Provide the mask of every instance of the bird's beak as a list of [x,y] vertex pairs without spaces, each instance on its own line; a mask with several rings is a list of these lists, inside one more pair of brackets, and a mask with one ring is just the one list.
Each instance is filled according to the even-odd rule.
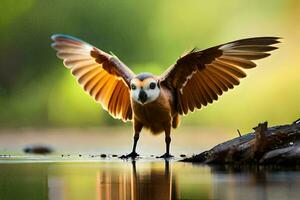
[[147,95],[145,91],[143,90],[141,90],[139,94],[139,99],[138,99],[143,105],[147,100]]

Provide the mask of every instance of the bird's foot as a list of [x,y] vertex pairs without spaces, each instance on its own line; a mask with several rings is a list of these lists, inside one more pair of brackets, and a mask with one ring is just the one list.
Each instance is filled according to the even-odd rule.
[[121,156],[121,158],[128,159],[129,158],[133,158],[133,159],[139,156],[140,155],[135,152],[132,152],[129,154]]
[[167,153],[163,154],[163,155],[158,157],[158,158],[162,158],[166,159],[174,157],[174,156],[168,153]]

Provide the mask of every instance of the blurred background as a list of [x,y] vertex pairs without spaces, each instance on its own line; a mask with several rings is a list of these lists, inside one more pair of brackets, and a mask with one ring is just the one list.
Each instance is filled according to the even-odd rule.
[[[59,33],[69,34],[80,38],[107,52],[111,51],[115,54],[136,73],[148,71],[154,74],[160,74],[185,52],[195,47],[201,49],[243,38],[259,36],[279,36],[284,38],[282,43],[277,45],[279,49],[273,52],[271,56],[258,62],[258,67],[248,71],[248,77],[242,80],[240,85],[233,90],[224,94],[217,102],[182,118],[182,127],[224,127],[233,130],[239,128],[243,131],[248,131],[259,122],[267,120],[271,125],[288,123],[297,119],[300,115],[299,103],[300,97],[300,79],[299,70],[300,64],[298,60],[300,53],[300,0],[274,0],[262,1],[258,0],[198,1],[166,1],[162,0],[144,1],[133,0],[121,1],[107,1],[97,0],[85,1],[75,0],[69,1],[47,0],[43,1],[33,0],[1,0],[0,14],[0,125],[2,129],[26,127],[42,128],[63,127],[91,127],[124,126],[122,122],[112,118],[81,89],[69,72],[55,55],[54,50],[50,48],[52,34]],[[130,123],[124,125],[130,127]]]
[[[132,142],[131,124],[115,120],[86,94],[56,56],[54,50],[50,47],[52,34],[63,33],[78,37],[107,52],[111,51],[116,55],[136,73],[147,71],[157,75],[161,73],[171,65],[184,53],[195,47],[202,49],[243,38],[262,36],[276,36],[283,37],[282,43],[277,45],[279,49],[273,52],[271,56],[257,62],[258,67],[247,71],[248,77],[242,80],[240,85],[226,93],[211,105],[181,118],[181,127],[175,130],[172,136],[171,153],[179,158],[180,154],[190,155],[212,147],[219,143],[238,136],[236,129],[240,130],[242,134],[247,133],[260,122],[268,120],[270,126],[291,123],[300,117],[300,46],[300,0],[294,0],[205,0],[171,0],[153,0],[149,1],[131,0],[117,0],[113,1],[93,0],[86,1],[74,0],[1,0],[0,9],[0,199],[110,199],[116,199],[116,195],[125,197],[139,195],[150,198],[157,193],[161,197],[169,197],[189,199],[241,199],[248,195],[250,199],[299,199],[299,172],[271,172],[269,168],[265,171],[260,167],[245,171],[228,169],[228,173],[204,166],[173,162],[169,170],[167,162],[138,162],[135,171],[135,162],[127,162],[111,157],[130,153]],[[165,151],[164,134],[154,137],[149,134],[144,134],[139,141],[137,152],[143,157],[151,155],[150,161],[158,160],[153,157],[161,154]],[[50,157],[24,155],[23,150],[39,144],[49,147],[55,152]],[[100,154],[106,154],[107,158],[100,158]],[[117,160],[121,163],[110,162]]]

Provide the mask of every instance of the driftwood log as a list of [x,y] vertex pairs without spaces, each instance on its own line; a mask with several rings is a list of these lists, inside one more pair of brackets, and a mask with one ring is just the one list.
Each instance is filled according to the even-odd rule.
[[288,125],[275,126],[268,128],[267,126],[267,122],[261,123],[258,126],[254,128],[254,132],[236,138],[218,145],[209,150],[185,159],[181,161],[188,162],[195,162],[207,164],[227,164],[266,165],[300,165],[300,119]]

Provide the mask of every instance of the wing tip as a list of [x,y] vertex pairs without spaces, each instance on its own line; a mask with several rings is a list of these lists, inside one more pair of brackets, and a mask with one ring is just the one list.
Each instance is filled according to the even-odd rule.
[[51,34],[51,38],[50,36],[51,40],[56,41],[58,37],[59,38],[65,38],[68,36],[65,34],[53,34],[52,36]]
[[253,43],[254,41],[258,43],[254,45],[261,45],[270,46],[279,43],[281,43],[283,39],[283,37],[271,36],[264,36],[260,37],[253,37],[241,39],[226,43],[222,45],[220,45],[219,49],[223,49],[237,45],[246,45],[246,43],[252,43],[251,46]]
[[76,37],[70,35],[64,34],[54,34],[50,36],[51,40],[55,41],[55,42],[60,39],[66,39],[75,41],[79,42],[84,43],[86,44],[87,43],[82,40]]
[[[273,37],[274,43],[272,44],[271,45],[279,43],[282,43],[282,40],[285,38],[281,37]],[[277,48],[278,48],[278,47],[277,46]]]
[[257,37],[253,39],[264,40],[269,40],[271,41],[270,44],[267,44],[268,46],[279,43],[282,43],[283,37],[275,36],[267,36],[263,37]]
[[[279,40],[284,38],[280,36],[258,36],[260,37],[255,37],[245,38],[245,40],[250,39],[254,39],[263,40],[267,39],[268,40]],[[244,40],[243,38],[242,40]]]
[[56,44],[57,43],[52,43],[50,44],[51,48],[52,48],[56,50],[56,46],[55,48]]

